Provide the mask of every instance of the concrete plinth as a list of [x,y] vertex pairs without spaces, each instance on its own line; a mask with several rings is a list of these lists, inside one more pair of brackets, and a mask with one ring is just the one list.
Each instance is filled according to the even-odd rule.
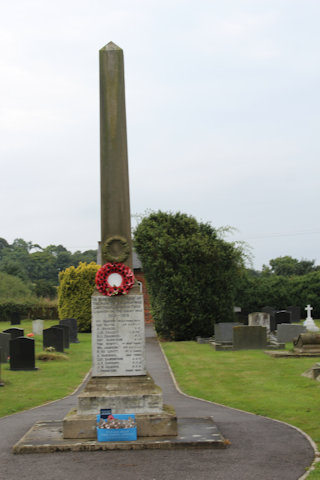
[[42,422],[35,424],[13,448],[13,453],[17,454],[34,453],[48,453],[70,451],[123,450],[159,449],[198,448],[226,448],[230,443],[220,433],[211,416],[206,418],[183,418],[178,420],[178,432],[177,436],[166,436],[140,437],[135,441],[111,442],[100,442],[90,439],[64,439],[62,433],[62,421]]
[[85,389],[78,397],[78,415],[98,414],[101,408],[111,408],[113,413],[133,413],[137,414],[156,413],[161,413],[163,408],[162,391],[154,382],[151,376],[146,375],[131,377],[92,377]]
[[[137,426],[137,436],[142,437],[167,436],[177,436],[177,418],[174,409],[167,406],[164,406],[162,413],[150,414],[139,414],[135,415]],[[76,410],[72,410],[63,420],[63,437],[66,439],[96,439],[97,436],[96,431],[96,415],[79,415]]]
[[96,439],[96,416],[102,408],[111,408],[114,414],[120,413],[135,414],[137,423],[138,437],[171,436],[177,435],[177,418],[174,408],[163,405],[162,390],[154,382],[150,375],[129,377],[92,377],[87,384],[83,392],[78,395],[78,409],[71,410],[63,421],[63,437],[73,439]]

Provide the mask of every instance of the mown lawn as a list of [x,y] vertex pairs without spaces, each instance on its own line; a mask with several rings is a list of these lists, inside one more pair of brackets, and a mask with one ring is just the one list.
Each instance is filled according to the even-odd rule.
[[[8,363],[1,365],[1,376],[5,386],[0,388],[0,417],[28,409],[32,407],[40,405],[46,402],[61,398],[73,392],[83,379],[91,367],[91,334],[81,333],[78,336],[80,343],[76,344],[70,344],[70,348],[65,350],[67,360],[41,361],[36,359],[36,366],[39,370],[31,371],[11,371]],[[25,335],[32,332],[32,321],[28,320],[23,320],[20,325],[16,325],[16,327],[23,328]],[[36,354],[42,351],[42,336],[34,336]],[[0,332],[10,327],[9,322],[0,322]],[[59,322],[58,320],[48,321],[45,321],[45,329]]]
[[[286,422],[300,428],[308,434],[320,449],[320,383],[300,375],[320,360],[320,358],[272,358],[259,350],[227,352],[216,352],[210,345],[193,342],[164,342],[162,345],[181,390],[190,395],[207,400]],[[310,480],[320,479],[320,464],[309,476]]]

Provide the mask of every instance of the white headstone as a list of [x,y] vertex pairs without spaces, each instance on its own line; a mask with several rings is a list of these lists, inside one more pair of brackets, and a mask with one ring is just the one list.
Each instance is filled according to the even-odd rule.
[[146,374],[145,357],[144,309],[143,300],[143,295],[128,295],[114,296],[110,297],[101,295],[92,295],[92,302],[92,376],[134,376]]
[[42,335],[43,333],[44,320],[39,319],[32,321],[32,332],[36,335]]
[[303,324],[309,332],[318,332],[319,330],[319,329],[316,325],[312,317],[311,316],[311,311],[313,310],[313,306],[312,308],[308,303],[307,307],[305,307],[305,309],[307,312],[307,317]]
[[265,327],[267,328],[267,332],[270,332],[270,314],[265,312],[253,312],[248,315],[248,326],[260,326]]

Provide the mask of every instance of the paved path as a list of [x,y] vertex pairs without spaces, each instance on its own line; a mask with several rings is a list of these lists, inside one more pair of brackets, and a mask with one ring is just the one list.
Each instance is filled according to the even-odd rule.
[[231,442],[231,446],[225,450],[188,449],[184,450],[101,451],[97,452],[72,452],[45,454],[13,455],[10,449],[37,420],[61,420],[69,410],[76,405],[76,394],[56,402],[24,412],[0,419],[0,478],[7,480],[127,480],[298,480],[314,459],[314,451],[307,439],[299,432],[287,425],[254,415],[249,414],[211,403],[186,397],[176,390],[160,348],[151,328],[147,326],[147,336],[146,349],[148,370],[155,380],[163,389],[164,402],[175,406],[179,417],[192,417],[196,411],[198,416],[213,416],[220,431]]

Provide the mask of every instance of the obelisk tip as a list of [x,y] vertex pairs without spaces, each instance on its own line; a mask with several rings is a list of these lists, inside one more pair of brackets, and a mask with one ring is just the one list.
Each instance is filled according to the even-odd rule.
[[108,44],[101,48],[102,51],[121,50],[122,50],[121,48],[111,41]]

